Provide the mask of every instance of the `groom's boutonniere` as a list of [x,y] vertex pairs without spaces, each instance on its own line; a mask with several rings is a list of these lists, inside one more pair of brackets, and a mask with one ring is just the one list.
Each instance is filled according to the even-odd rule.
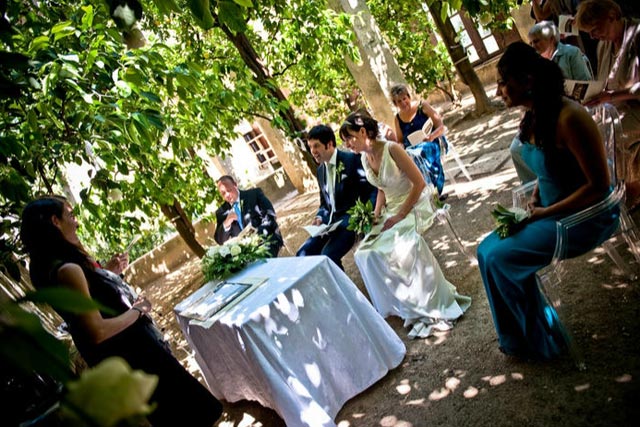
[[343,162],[337,161],[336,170],[336,184],[340,182],[343,178],[346,178],[346,174],[343,175],[342,171],[343,172],[345,168],[345,167]]

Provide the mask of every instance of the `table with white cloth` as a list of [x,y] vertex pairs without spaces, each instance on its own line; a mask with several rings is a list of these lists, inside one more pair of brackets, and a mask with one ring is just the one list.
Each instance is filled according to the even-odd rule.
[[334,418],[346,401],[368,388],[402,362],[406,350],[404,344],[344,272],[324,255],[292,258],[276,258],[254,263],[227,280],[236,282],[258,278],[266,279],[261,285],[255,286],[238,302],[220,312],[213,322],[199,321],[180,315],[197,298],[204,286],[175,307],[177,319],[201,369],[208,386],[216,398],[232,402],[247,399],[273,409],[283,418],[288,427],[305,426],[335,426]]

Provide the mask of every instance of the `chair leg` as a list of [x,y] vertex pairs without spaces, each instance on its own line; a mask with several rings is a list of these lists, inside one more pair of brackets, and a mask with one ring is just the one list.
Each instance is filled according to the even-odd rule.
[[457,151],[454,149],[452,155],[453,153],[453,157],[458,165],[458,167],[462,172],[467,179],[467,181],[473,181],[470,174],[459,155]]
[[550,309],[548,314],[554,316],[553,321],[557,322],[557,330],[561,336],[567,349],[569,354],[578,370],[582,371],[586,370],[586,363],[580,348],[567,327],[564,321],[564,316],[561,314],[564,310],[562,303],[562,298],[558,295],[559,279],[556,274],[556,268],[552,267],[540,272],[536,273],[536,279],[538,287]]
[[464,163],[461,159],[458,153],[455,149],[450,143],[449,146],[449,151],[454,158],[460,170],[464,174],[468,181],[472,181],[472,179]]
[[[603,243],[603,246],[608,255],[619,269],[622,271],[623,275],[627,277],[631,280],[637,279],[637,273],[630,268],[628,264],[622,258],[618,252],[612,239],[611,239]],[[632,243],[628,246],[632,249]]]
[[451,184],[454,185],[457,183],[454,176],[456,174],[451,173],[448,169],[445,168],[444,170],[445,178],[450,181]]
[[629,214],[624,206],[622,206],[620,218],[621,222],[620,226],[622,231],[622,234],[628,246],[637,263],[640,264],[640,232]]
[[473,265],[477,265],[477,260],[475,256],[469,253],[465,246],[452,225],[450,219],[450,215],[448,209],[443,208],[436,211],[436,217],[441,225],[445,225],[461,251]]

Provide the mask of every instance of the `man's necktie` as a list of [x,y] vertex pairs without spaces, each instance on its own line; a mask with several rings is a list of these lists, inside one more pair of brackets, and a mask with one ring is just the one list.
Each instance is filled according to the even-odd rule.
[[329,223],[331,223],[333,213],[335,209],[335,166],[331,163],[327,163],[327,191],[329,196],[331,207],[331,211],[330,216]]
[[243,225],[242,216],[240,206],[238,201],[237,200],[234,204],[233,202],[233,209],[236,214],[237,218],[237,221],[241,230],[244,228]]

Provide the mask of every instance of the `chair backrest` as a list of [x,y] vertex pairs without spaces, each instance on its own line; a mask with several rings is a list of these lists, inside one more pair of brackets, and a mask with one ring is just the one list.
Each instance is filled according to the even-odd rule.
[[610,104],[605,103],[587,109],[596,123],[603,138],[609,169],[611,182],[613,186],[625,176],[625,161],[624,150],[620,144],[616,144],[616,140],[620,138],[622,134],[622,129],[620,116],[616,108]]

